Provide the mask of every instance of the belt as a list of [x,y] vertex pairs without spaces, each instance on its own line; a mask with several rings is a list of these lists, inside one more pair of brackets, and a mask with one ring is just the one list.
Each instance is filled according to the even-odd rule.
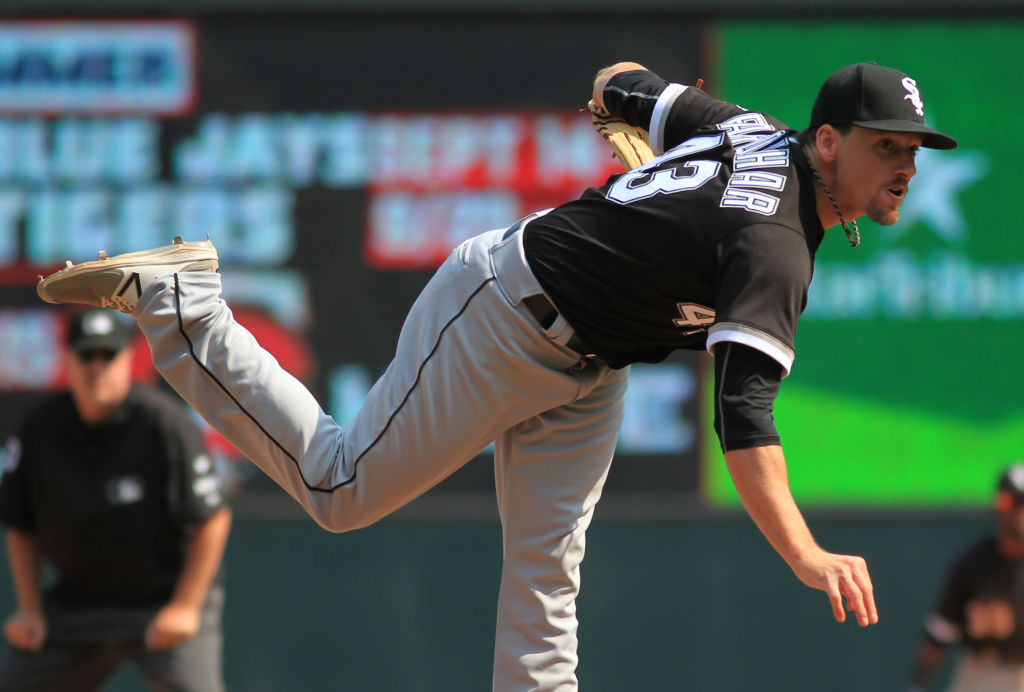
[[[541,328],[546,331],[551,328],[559,317],[559,312],[548,296],[542,292],[521,297],[521,303]],[[570,324],[566,326],[572,333],[566,341],[557,341],[584,358],[599,360],[594,353],[580,338]],[[502,240],[506,240],[522,230],[525,225],[542,214],[534,213],[521,218],[509,227],[502,235]],[[536,278],[531,280],[536,283]]]
[[[558,317],[558,310],[548,297],[542,293],[531,296],[527,296],[522,299],[522,305],[544,330],[549,329]],[[565,343],[565,347],[576,352],[586,358],[598,358],[594,354],[594,350],[587,346],[576,332],[572,329],[572,335]]]
[[539,216],[541,214],[532,213],[519,219],[506,229],[502,236],[502,240],[507,239],[523,228],[528,223]]
[[[529,296],[522,298],[522,304],[542,328],[546,330],[553,325],[559,314],[557,309],[546,295],[542,293]],[[584,358],[597,358],[591,349],[584,344],[574,329],[572,334],[564,345]]]
[[536,294],[523,298],[522,303],[542,328],[547,329],[551,327],[558,316],[558,311],[545,294]]

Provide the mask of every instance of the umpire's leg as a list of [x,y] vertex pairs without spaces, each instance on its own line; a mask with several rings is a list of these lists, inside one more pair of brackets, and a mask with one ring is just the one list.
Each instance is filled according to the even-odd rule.
[[88,692],[101,689],[102,685],[113,675],[124,660],[120,647],[112,643],[98,642],[99,643],[46,645],[37,653],[10,647],[0,659],[0,692]]
[[222,614],[224,599],[224,586],[216,585],[210,589],[201,614],[201,625],[197,634],[180,645],[170,649],[155,651],[146,650],[144,644],[130,653],[130,659],[138,666],[153,689],[159,692],[224,692]]

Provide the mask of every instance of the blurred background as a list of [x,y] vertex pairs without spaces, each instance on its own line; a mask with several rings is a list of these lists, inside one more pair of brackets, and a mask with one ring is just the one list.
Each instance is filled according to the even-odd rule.
[[[819,85],[837,67],[868,60],[899,68],[918,79],[930,124],[960,139],[954,152],[922,151],[900,223],[889,228],[862,222],[863,245],[854,251],[836,231],[822,245],[793,368],[775,407],[795,494],[824,548],[866,556],[876,584],[881,623],[868,630],[833,622],[825,596],[799,585],[739,507],[709,423],[710,370],[703,354],[689,353],[633,370],[620,448],[589,538],[580,602],[580,682],[586,692],[640,690],[875,692],[901,688],[948,562],[969,541],[989,529],[996,476],[1012,460],[1024,458],[1024,236],[1013,221],[1022,183],[1024,93],[1017,78],[1024,60],[1024,8],[1019,1],[905,0],[898,14],[881,1],[632,0],[628,3],[518,0],[187,0],[4,1],[0,3],[0,438],[8,437],[22,411],[44,393],[65,386],[60,359],[66,315],[35,298],[35,277],[106,248],[110,254],[209,236],[220,250],[226,297],[240,320],[343,423],[387,364],[404,314],[435,266],[463,239],[573,197],[619,169],[583,112],[596,69],[620,60],[637,60],[671,81],[703,84],[711,94],[804,128]],[[225,660],[229,688],[237,690],[488,691],[501,549],[490,454],[484,453],[423,498],[371,528],[343,536],[324,533],[228,444],[208,430],[208,440],[232,489],[236,518],[226,556]],[[0,612],[13,608],[9,570],[0,568]],[[139,690],[139,680],[125,673],[110,689]],[[143,356],[135,376],[156,384],[157,376]]]

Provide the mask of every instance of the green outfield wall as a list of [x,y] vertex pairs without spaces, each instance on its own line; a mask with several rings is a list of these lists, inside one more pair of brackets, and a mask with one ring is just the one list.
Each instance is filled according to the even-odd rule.
[[[868,629],[834,623],[825,596],[799,584],[744,515],[728,513],[672,520],[631,520],[603,517],[600,510],[590,531],[580,600],[580,679],[583,692],[897,692],[908,670],[924,615],[934,598],[945,565],[960,547],[988,528],[985,513],[862,515],[809,515],[810,525],[825,548],[866,556],[876,584],[880,623]],[[355,533],[336,535],[318,529],[308,520],[241,520],[237,521],[227,549],[226,662],[228,689],[239,692],[482,692],[490,689],[494,612],[500,568],[500,530],[496,521],[389,520]],[[0,612],[8,613],[13,603],[7,565],[0,565]],[[109,688],[115,692],[142,690],[136,676],[124,674]]]

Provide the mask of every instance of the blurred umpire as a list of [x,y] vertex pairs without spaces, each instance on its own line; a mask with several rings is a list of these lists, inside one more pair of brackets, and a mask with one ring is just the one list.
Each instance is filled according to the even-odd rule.
[[[0,690],[96,690],[126,661],[135,664],[154,689],[223,691],[220,565],[232,518],[200,431],[177,399],[131,380],[133,324],[122,322],[113,311],[94,310],[70,316],[65,367],[70,391],[56,395],[28,413],[7,445],[0,489],[0,523],[4,524],[17,605],[3,627],[11,646],[0,662]],[[52,568],[52,580],[40,569],[43,562]]]
[[970,546],[954,561],[935,611],[926,618],[924,636],[918,654],[908,692],[922,692],[928,688],[935,671],[942,666],[948,646],[961,644],[963,654],[954,672],[949,692],[1024,692],[1024,463],[1016,462],[1000,475],[997,486],[995,531]]

